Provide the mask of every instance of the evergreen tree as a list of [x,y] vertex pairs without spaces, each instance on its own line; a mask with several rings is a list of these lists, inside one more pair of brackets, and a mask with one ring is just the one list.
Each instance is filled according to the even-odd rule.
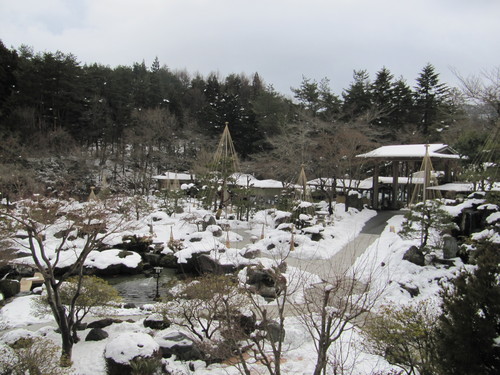
[[324,120],[332,121],[340,111],[340,99],[331,91],[328,78],[324,78],[318,83],[314,80],[304,77],[299,88],[291,88],[295,98],[299,101],[299,105],[314,117],[319,117]]
[[18,56],[16,51],[12,51],[6,48],[0,39],[0,119],[8,114],[9,110],[6,106],[7,101],[10,95],[17,84],[16,78],[14,73],[17,68],[18,62]]
[[399,130],[409,124],[414,123],[414,95],[411,89],[407,84],[405,80],[401,77],[394,82],[392,90],[392,96],[393,108],[390,115],[391,121],[391,125],[395,130]]
[[325,77],[319,82],[320,107],[320,111],[319,116],[322,120],[330,122],[334,122],[338,117],[340,112],[341,106],[341,101],[337,95],[332,92],[330,88],[329,79]]
[[476,244],[476,250],[477,268],[473,271],[464,271],[453,281],[451,286],[442,292],[442,314],[439,320],[438,344],[443,374],[464,375],[474,374],[495,375],[500,373],[500,347],[498,342],[500,335],[500,252],[497,244],[488,241]]
[[366,70],[356,70],[353,75],[353,81],[347,89],[342,94],[344,100],[342,110],[344,120],[351,121],[364,114],[372,108],[372,97],[370,87],[369,75]]
[[371,86],[372,101],[377,113],[377,117],[371,123],[379,127],[385,133],[385,137],[393,132],[389,128],[393,126],[391,115],[394,110],[394,106],[393,99],[394,95],[393,90],[393,76],[387,68],[383,67],[376,75],[375,79]]
[[301,84],[299,88],[291,88],[295,98],[297,99],[301,107],[307,111],[309,111],[315,117],[320,107],[320,95],[317,82],[303,76]]
[[417,85],[415,89],[415,98],[416,108],[419,118],[418,118],[420,129],[425,136],[429,136],[434,127],[441,119],[441,114],[440,112],[446,104],[447,95],[449,90],[445,84],[439,82],[439,74],[435,72],[434,66],[429,63],[423,69],[417,79]]

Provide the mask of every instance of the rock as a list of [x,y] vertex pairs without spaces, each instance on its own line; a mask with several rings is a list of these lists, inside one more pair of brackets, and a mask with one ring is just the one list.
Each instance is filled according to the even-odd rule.
[[284,327],[280,327],[279,323],[276,322],[271,320],[266,321],[262,322],[257,326],[257,328],[266,332],[266,338],[274,343],[278,342],[279,341],[283,341],[283,340],[285,336],[285,331]]
[[202,227],[204,232],[206,230],[208,226],[213,225],[217,225],[217,222],[214,216],[208,215],[207,215],[203,218]]
[[256,315],[253,311],[250,315],[246,315],[242,313],[241,313],[235,317],[244,333],[248,335],[255,331],[256,327]]
[[149,251],[149,247],[153,244],[153,240],[151,236],[147,236],[127,235],[122,238],[123,243],[116,247],[140,253],[144,253]]
[[94,328],[90,330],[85,339],[85,341],[100,341],[105,339],[109,336],[107,332],[100,328]]
[[310,237],[312,241],[318,242],[324,238],[322,234],[322,233],[317,232],[319,233],[311,233],[311,237]]
[[160,260],[159,261],[159,265],[160,267],[169,268],[177,268],[177,257],[172,253],[168,253],[170,254],[161,254]]
[[154,267],[159,266],[160,262],[161,256],[160,254],[152,253],[144,253],[142,256],[145,262],[149,264]]
[[443,238],[443,255],[444,259],[449,259],[457,257],[458,249],[458,245],[457,241],[453,236],[449,235],[444,235]]
[[[286,284],[286,279],[281,274],[280,269],[275,267],[268,269],[252,266],[247,269],[247,278],[246,283],[252,287],[255,292],[266,298],[273,299],[280,295],[283,288]],[[285,264],[279,266],[286,268],[286,263],[282,262]]]
[[88,325],[87,323],[79,322],[75,324],[76,330],[77,330],[81,331],[87,329]]
[[127,304],[126,302],[123,306],[123,308],[128,309],[132,309],[137,307],[136,304],[129,302]]
[[286,213],[288,214],[284,215],[280,215],[280,216],[275,218],[274,221],[275,228],[276,228],[281,224],[289,222],[291,218],[291,214]]
[[184,334],[180,332],[171,332],[155,338],[160,347],[162,357],[167,358],[175,355],[178,360],[189,361],[196,360],[200,360],[205,357],[194,341]]
[[408,292],[412,298],[413,298],[419,295],[420,293],[420,291],[418,287],[409,286],[405,284],[399,283],[400,287]]
[[156,359],[160,357],[160,348],[157,342],[152,337],[145,333],[132,332],[130,333],[123,333],[118,336],[106,344],[104,354],[106,365],[107,375],[131,375],[132,371],[131,362],[139,359],[152,360]]
[[91,273],[99,276],[103,276],[122,275],[122,274],[129,275],[133,275],[141,273],[143,269],[143,264],[141,261],[136,268],[129,267],[123,264],[113,264],[103,269],[95,268],[87,268],[92,271]]
[[158,313],[155,313],[150,315],[144,320],[143,324],[146,328],[150,328],[156,330],[162,330],[170,327],[171,323],[168,319],[162,317],[162,315]]
[[221,274],[234,273],[238,267],[232,264],[221,264],[215,259],[206,254],[202,254],[197,257],[198,269],[200,274],[210,273],[215,274]]
[[271,286],[260,285],[256,291],[257,293],[266,299],[274,299],[278,297],[278,294],[276,289],[274,286],[270,287]]
[[8,298],[12,297],[16,295],[20,292],[20,283],[18,280],[8,279],[2,279],[4,280],[0,280],[0,293],[2,293],[4,297],[4,298]]
[[425,264],[425,257],[423,253],[419,248],[415,246],[411,246],[405,253],[403,257],[403,259],[420,266],[424,266]]
[[104,328],[116,322],[114,319],[110,318],[105,318],[103,319],[97,320],[92,322],[87,325],[88,328]]
[[257,284],[261,284],[268,287],[274,287],[275,283],[273,278],[267,270],[250,267],[252,268],[248,268],[247,273],[247,284],[253,285]]
[[210,225],[205,229],[210,232],[211,232],[214,237],[220,237],[223,235],[223,231],[221,227],[217,225]]
[[250,250],[248,249],[244,251],[243,250],[241,254],[244,258],[249,259],[254,259],[261,256],[261,250],[257,249],[254,249]]
[[65,237],[67,238],[73,229],[74,228],[70,228],[68,229],[64,229],[55,233],[54,234],[53,236],[58,239]]
[[356,209],[362,212],[364,203],[362,198],[360,194],[352,191],[346,196],[346,209],[351,207]]

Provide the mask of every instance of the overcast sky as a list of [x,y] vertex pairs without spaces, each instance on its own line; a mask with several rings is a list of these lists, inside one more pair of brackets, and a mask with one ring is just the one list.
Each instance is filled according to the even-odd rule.
[[96,62],[113,67],[144,61],[149,67],[156,56],[172,70],[185,69],[191,73],[199,72],[205,75],[215,71],[224,76],[231,73],[260,74],[267,84],[272,84],[277,91],[290,96],[290,86],[298,88],[303,76],[319,81],[323,77],[329,78],[332,90],[339,93],[351,83],[353,70],[366,69],[372,78],[385,65],[396,77],[403,76],[411,86],[426,63],[433,63],[443,82],[457,86],[453,68],[465,77],[500,66],[500,0],[208,0],[0,0],[0,38],[7,47],[31,46],[37,51],[73,53],[82,64]]

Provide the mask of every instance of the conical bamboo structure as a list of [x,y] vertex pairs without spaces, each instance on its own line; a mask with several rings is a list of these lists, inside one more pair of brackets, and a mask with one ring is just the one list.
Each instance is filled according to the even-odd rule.
[[295,198],[302,201],[306,201],[311,202],[312,198],[309,190],[307,186],[307,180],[304,168],[304,165],[302,165],[298,180],[297,181],[298,188],[296,192]]
[[88,202],[90,202],[97,201],[98,199],[94,191],[95,187],[93,186],[90,187],[91,191],[88,198]]
[[434,169],[432,163],[429,153],[429,145],[425,144],[426,151],[424,156],[419,174],[423,180],[421,184],[416,184],[411,198],[410,204],[414,204],[418,202],[424,202],[429,199],[441,198],[441,193],[437,190],[428,190],[428,187],[433,186],[437,186],[438,184],[437,180],[433,173]]
[[220,218],[223,207],[227,207],[230,202],[230,195],[228,189],[228,181],[231,176],[240,172],[240,167],[238,158],[232,139],[229,129],[228,123],[227,122],[217,148],[210,165],[210,175],[217,181],[207,190],[207,197],[209,204],[213,204],[217,211],[216,219]]

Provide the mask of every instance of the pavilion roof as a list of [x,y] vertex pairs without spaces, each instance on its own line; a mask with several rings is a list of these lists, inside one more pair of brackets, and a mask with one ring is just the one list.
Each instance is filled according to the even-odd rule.
[[[364,154],[356,155],[360,158],[375,158],[389,160],[408,160],[415,159],[413,160],[421,159],[425,156],[426,148],[426,144],[409,144],[407,145],[395,145],[383,146]],[[431,158],[448,159],[460,159],[460,156],[451,148],[447,144],[429,144],[429,155]]]

